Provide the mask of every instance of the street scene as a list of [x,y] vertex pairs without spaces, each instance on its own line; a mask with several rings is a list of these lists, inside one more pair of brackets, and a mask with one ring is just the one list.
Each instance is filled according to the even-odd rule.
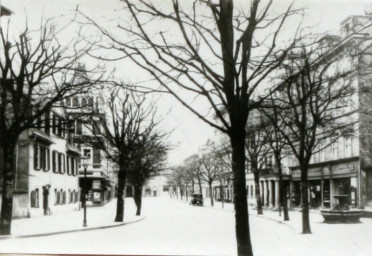
[[[25,238],[0,240],[0,247],[3,253],[30,253],[49,254],[53,253],[62,254],[70,253],[75,254],[110,254],[133,255],[231,255],[235,253],[236,242],[234,238],[234,216],[232,204],[226,204],[223,209],[219,203],[213,208],[207,205],[203,207],[191,207],[187,202],[166,197],[144,198],[144,216],[140,221],[132,223],[135,210],[133,200],[127,200],[126,214],[128,223],[122,226],[107,228],[101,228],[78,232],[69,232],[44,236],[32,236]],[[370,243],[364,242],[372,237],[369,232],[372,223],[372,219],[362,219],[362,223],[355,225],[345,224],[325,225],[320,215],[316,213],[311,213],[311,221],[315,234],[305,238],[301,234],[300,212],[290,212],[291,217],[295,220],[284,224],[277,212],[267,211],[263,216],[259,216],[251,209],[250,218],[251,232],[255,234],[254,241],[254,251],[259,255],[270,255],[274,252],[279,255],[368,255],[372,248]],[[88,208],[88,227],[92,225],[112,225],[114,216],[114,204],[110,203],[101,208]],[[32,219],[33,224],[26,224],[23,228],[17,224],[18,220],[14,221],[16,235],[27,233],[32,235],[33,231],[23,230],[32,227],[39,231],[44,223],[49,223],[48,218],[55,218],[51,216]],[[78,212],[73,214],[62,214],[56,221],[63,219],[65,223],[79,221],[75,228],[81,228],[82,213]],[[60,230],[74,230],[74,227],[67,228],[62,225],[57,225]]]
[[299,256],[316,255],[327,256],[372,255],[372,60],[372,4],[362,0],[291,1],[253,0],[78,0],[51,1],[47,0],[0,0],[0,254],[145,255],[218,255],[261,256],[268,255]]

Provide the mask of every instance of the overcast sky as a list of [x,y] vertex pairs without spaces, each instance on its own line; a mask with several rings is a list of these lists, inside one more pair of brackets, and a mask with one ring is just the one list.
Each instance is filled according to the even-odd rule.
[[[75,14],[74,11],[77,5],[86,14],[97,19],[112,19],[119,13],[114,11],[120,9],[121,3],[117,0],[0,0],[3,5],[11,9],[14,13],[10,19],[16,26],[21,31],[24,26],[26,18],[30,27],[37,26],[40,24],[41,16],[47,17],[57,17],[61,24],[73,18]],[[192,154],[197,153],[201,146],[206,142],[208,138],[216,139],[216,134],[214,130],[197,118],[173,99],[169,97],[163,97],[159,106],[159,112],[165,113],[171,110],[166,116],[163,122],[162,126],[169,130],[174,129],[173,133],[170,138],[171,142],[176,146],[169,155],[169,164],[177,164]],[[339,30],[339,23],[350,15],[363,15],[365,9],[372,1],[346,0],[296,0],[294,6],[297,8],[305,8],[304,25],[317,26],[313,29],[319,32],[333,31],[336,34]],[[133,66],[124,65],[118,65],[117,69],[124,78],[130,81],[135,81],[142,76],[143,72]],[[68,41],[68,37],[74,36],[73,30],[78,28],[78,26],[69,26],[69,32],[61,35]],[[284,0],[277,0],[275,8],[278,9],[289,5],[290,1]],[[1,24],[4,25],[8,18],[1,17]]]

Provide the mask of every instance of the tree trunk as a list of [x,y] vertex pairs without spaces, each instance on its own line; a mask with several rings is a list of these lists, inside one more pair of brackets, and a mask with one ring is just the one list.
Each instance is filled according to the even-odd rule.
[[200,176],[198,174],[198,183],[199,189],[201,194],[203,195],[202,187],[201,182]]
[[244,146],[245,140],[245,131],[244,126],[240,129],[233,130],[230,136],[232,148],[232,170],[234,175],[233,179],[234,193],[235,221],[236,225],[235,226],[236,230],[237,246],[238,256],[253,256],[250,234],[249,227],[249,220],[247,203],[246,190],[245,163],[245,150]]
[[280,201],[279,210],[279,214],[280,212],[280,207],[284,206],[283,207],[283,213],[284,221],[289,221],[289,217],[287,203],[287,195],[286,191],[284,187],[283,180],[282,167],[280,161],[281,160],[277,157],[275,157],[276,159],[276,164],[278,171],[279,180],[280,198],[279,203]]
[[136,216],[140,216],[141,214],[142,198],[142,186],[135,186],[134,189],[134,200],[137,208],[136,215]]
[[123,222],[124,220],[124,193],[126,174],[124,167],[120,167],[120,169],[118,175],[118,187],[117,202],[117,206],[116,213],[115,222]]
[[258,171],[255,171],[254,173],[255,191],[257,207],[257,213],[258,215],[262,215],[263,213],[261,197],[260,190],[259,175]]
[[192,196],[195,192],[195,187],[194,189],[195,185],[195,183],[192,179],[192,183],[191,194]]
[[213,208],[214,204],[213,195],[212,183],[210,183],[212,182],[208,183],[210,196],[211,205]]
[[309,211],[308,192],[308,186],[307,173],[308,167],[306,164],[302,164],[301,166],[300,164],[301,170],[301,186],[302,206],[302,233],[305,234],[311,234],[311,231],[309,217]]
[[3,171],[2,176],[3,174],[2,195],[1,213],[0,226],[0,235],[10,235],[11,233],[12,212],[13,206],[13,190],[14,186],[15,160],[14,150],[16,145],[16,141],[11,143],[9,142],[2,146],[3,156]]
[[186,201],[188,201],[188,190],[187,185],[186,183],[185,190]]

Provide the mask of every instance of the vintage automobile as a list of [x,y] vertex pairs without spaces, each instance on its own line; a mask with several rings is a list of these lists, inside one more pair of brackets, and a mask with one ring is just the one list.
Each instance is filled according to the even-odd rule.
[[196,193],[195,192],[192,196],[192,198],[190,202],[191,205],[196,205],[203,206],[203,198],[202,194]]

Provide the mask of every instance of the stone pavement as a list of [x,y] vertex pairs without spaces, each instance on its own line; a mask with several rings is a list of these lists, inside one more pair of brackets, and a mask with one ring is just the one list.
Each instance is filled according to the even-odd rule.
[[124,225],[136,222],[144,219],[145,215],[139,216],[135,216],[135,212],[136,208],[132,198],[125,198],[125,207],[124,222],[114,222],[116,211],[116,200],[113,200],[103,206],[95,207],[87,207],[87,227],[83,227],[83,209],[76,211],[40,217],[30,218],[16,219],[12,221],[11,236],[0,236],[0,239],[19,238],[42,236],[90,230],[107,228]]

